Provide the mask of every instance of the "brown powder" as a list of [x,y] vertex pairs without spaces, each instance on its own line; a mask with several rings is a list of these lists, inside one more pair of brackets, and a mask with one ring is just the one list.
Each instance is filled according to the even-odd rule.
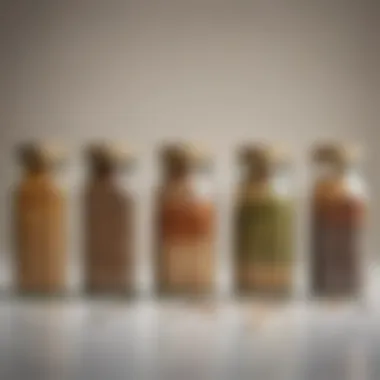
[[360,285],[360,245],[359,245],[365,207],[364,202],[358,199],[342,193],[332,196],[327,194],[323,196],[314,197],[313,205],[312,276],[312,286],[314,294],[329,295],[354,295],[358,293]]

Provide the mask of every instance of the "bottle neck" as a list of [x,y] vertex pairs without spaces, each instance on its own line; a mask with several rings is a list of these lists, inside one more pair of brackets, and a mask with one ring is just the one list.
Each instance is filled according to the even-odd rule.
[[268,168],[248,167],[244,176],[244,182],[254,185],[257,184],[257,185],[266,184],[270,182],[273,177],[273,174]]
[[338,181],[343,180],[349,177],[357,174],[357,168],[353,165],[341,165],[335,164],[337,165],[330,165],[320,169],[320,179],[325,180]]
[[115,180],[117,170],[113,167],[93,167],[91,173],[91,177],[93,181],[111,182]]
[[191,176],[191,171],[187,169],[182,168],[179,170],[166,170],[165,175],[165,182],[170,183],[185,183],[189,181]]
[[26,167],[25,170],[25,174],[26,178],[31,179],[42,179],[50,177],[52,173],[50,172],[52,171],[47,168],[43,167]]

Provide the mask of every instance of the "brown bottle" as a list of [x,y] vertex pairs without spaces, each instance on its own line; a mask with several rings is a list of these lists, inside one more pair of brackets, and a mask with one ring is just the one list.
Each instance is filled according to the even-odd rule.
[[65,290],[66,261],[66,252],[65,203],[64,196],[54,180],[53,172],[60,160],[59,152],[46,144],[40,143],[34,144],[30,143],[21,147],[19,154],[25,173],[15,192],[15,211],[14,215],[15,253],[16,259],[15,266],[16,288],[23,293],[34,293],[50,295],[60,293]]
[[90,293],[125,293],[131,291],[133,270],[132,265],[132,236],[133,203],[130,195],[124,191],[118,182],[120,169],[130,168],[131,157],[117,147],[105,144],[92,144],[88,150],[89,174],[86,186],[84,203],[85,207],[85,288]]
[[312,200],[312,258],[311,262],[312,268],[312,290],[315,295],[330,296],[354,296],[360,293],[363,249],[361,245],[366,197],[364,186],[355,168],[358,157],[358,151],[344,144],[322,144],[316,147],[313,158],[321,170],[320,174],[314,185]]
[[213,286],[214,256],[213,248],[214,242],[214,207],[208,195],[205,195],[197,180],[197,174],[207,163],[206,157],[199,154],[190,146],[183,144],[167,145],[162,151],[163,179],[157,195],[156,213],[157,255],[157,268],[158,286],[161,293],[203,294],[211,291]]

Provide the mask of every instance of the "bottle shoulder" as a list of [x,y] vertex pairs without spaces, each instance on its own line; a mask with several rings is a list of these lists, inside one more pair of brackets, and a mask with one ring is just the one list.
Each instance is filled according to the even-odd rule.
[[285,181],[274,181],[263,185],[247,184],[243,183],[239,185],[237,190],[236,195],[237,200],[243,201],[272,202],[274,203],[279,202],[287,202],[292,201],[294,195],[293,190],[289,183]]
[[340,199],[349,198],[349,199],[366,201],[369,197],[368,188],[365,183],[360,177],[356,176],[347,176],[341,179],[325,180],[320,180],[315,183],[312,193],[315,198],[323,200],[324,199]]
[[180,202],[199,202],[199,203],[212,201],[214,197],[214,189],[211,182],[200,178],[196,178],[191,181],[180,183],[164,183],[160,184],[156,190],[156,199],[161,201]]
[[30,179],[26,178],[21,180],[17,186],[13,190],[13,195],[18,201],[27,202],[37,200],[55,201],[59,202],[64,200],[66,194],[56,182],[52,179],[48,178],[49,179],[40,180]]

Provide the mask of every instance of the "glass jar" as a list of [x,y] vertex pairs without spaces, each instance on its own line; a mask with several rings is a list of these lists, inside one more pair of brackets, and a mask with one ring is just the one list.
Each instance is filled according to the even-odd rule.
[[260,296],[285,295],[291,293],[292,281],[293,251],[293,235],[294,209],[288,159],[285,152],[268,145],[260,144],[250,144],[242,147],[239,153],[239,159],[242,170],[242,176],[238,189],[235,210],[234,240],[235,248],[235,289],[240,294],[255,294]]
[[214,206],[205,170],[210,164],[209,158],[192,146],[180,143],[165,146],[161,152],[161,156],[163,171],[163,177],[157,193],[156,215],[157,259],[157,276],[159,292],[169,294],[204,294],[212,291],[214,282]]
[[121,172],[129,171],[132,167],[132,156],[118,146],[108,143],[96,143],[89,146],[87,153],[89,169],[84,198],[85,252],[84,262],[85,274],[85,289],[90,294],[113,293],[121,294],[131,292],[133,284],[133,208],[133,199],[128,189],[124,189],[120,182]]
[[314,295],[329,296],[354,296],[359,295],[362,281],[363,249],[362,242],[363,223],[365,219],[365,213],[367,198],[365,186],[358,170],[359,149],[355,147],[336,143],[318,144],[313,151],[313,160],[316,165],[317,173],[312,194],[312,242],[311,273],[312,291]]
[[48,143],[29,143],[19,147],[19,157],[24,170],[24,174],[14,193],[14,209],[15,267],[16,288],[19,292],[24,293],[47,295],[53,295],[60,294],[66,290],[66,204],[64,195],[54,177],[54,173],[63,158],[62,152]]

